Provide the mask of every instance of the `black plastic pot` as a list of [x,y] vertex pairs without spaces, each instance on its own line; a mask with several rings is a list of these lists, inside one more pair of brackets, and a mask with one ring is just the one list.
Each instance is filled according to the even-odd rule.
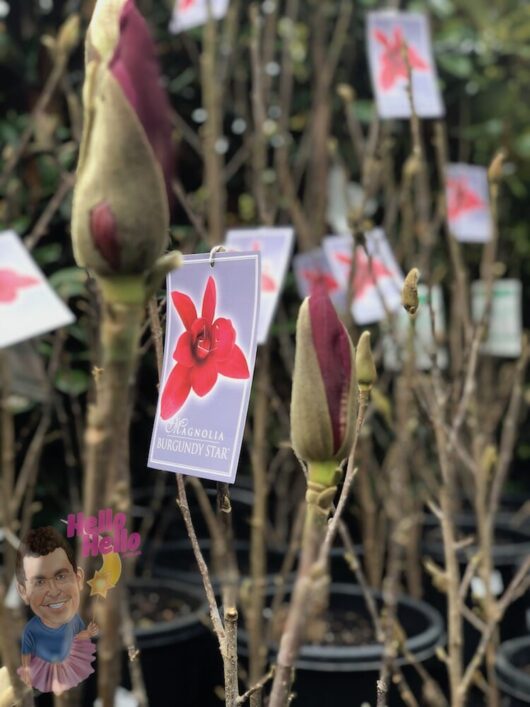
[[530,704],[530,636],[509,640],[502,644],[498,651],[496,661],[496,670],[497,684],[504,697],[502,703],[503,707],[524,707]]
[[[376,699],[376,683],[381,665],[383,648],[379,643],[353,646],[327,645],[303,645],[296,664],[294,691],[297,695],[294,704],[303,707],[356,707],[366,702],[374,706]],[[398,604],[398,618],[408,637],[406,646],[420,663],[431,662],[437,647],[443,645],[445,638],[442,619],[437,611],[423,602],[400,596]],[[330,606],[331,613],[344,610],[369,620],[362,591],[356,586],[340,583],[331,585]],[[421,685],[413,668],[401,656],[398,660],[414,693],[421,703]],[[248,634],[242,627],[239,632],[239,651],[241,656],[248,656]],[[399,695],[390,687],[390,705],[402,705]],[[382,605],[381,593],[373,592],[378,608]],[[272,661],[278,647],[273,643],[269,647]],[[269,601],[275,591],[272,586],[268,591]]]
[[[492,553],[494,567],[501,575],[504,588],[506,588],[523,560],[530,554],[530,532],[522,528],[517,528],[511,525],[511,514],[498,514],[495,525],[495,540]],[[528,605],[528,597],[522,597],[509,607],[501,624],[501,639],[506,640],[520,635],[522,628],[526,626],[526,613]],[[424,537],[422,545],[422,555],[431,558],[440,566],[444,566],[443,546],[439,529],[439,522],[429,515],[424,521]],[[433,587],[429,576],[425,578],[425,599],[446,616],[446,597]],[[460,537],[476,535],[476,526],[474,516],[465,514],[457,517],[457,525]],[[465,644],[466,654],[470,655],[478,639],[478,633],[465,621]],[[460,572],[463,573],[468,561],[477,551],[475,544],[462,549],[459,553]]]
[[[149,705],[169,707],[219,707],[221,703],[214,693],[215,687],[223,685],[223,670],[217,642],[206,625],[208,610],[203,593],[191,586],[175,580],[159,579],[133,579],[130,585],[131,589],[147,590],[157,594],[161,589],[170,590],[173,595],[183,599],[190,611],[169,621],[161,621],[145,627],[139,625],[135,627],[136,644],[140,651],[140,659]],[[96,672],[84,684],[83,707],[92,707],[97,694],[97,663]],[[122,671],[122,686],[131,690],[127,655],[123,652]]]

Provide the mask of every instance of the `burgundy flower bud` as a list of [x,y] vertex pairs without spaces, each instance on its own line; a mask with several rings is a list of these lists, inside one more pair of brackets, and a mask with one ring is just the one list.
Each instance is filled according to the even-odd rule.
[[[72,214],[72,235],[75,255],[79,265],[89,268],[102,277],[140,274],[148,271],[165,249],[169,224],[169,192],[173,170],[170,111],[168,100],[160,84],[154,45],[145,21],[131,0],[113,1],[107,7],[98,3],[87,41],[87,72],[84,90],[85,119]],[[116,12],[120,9],[118,32],[114,46]],[[108,20],[108,25],[102,25],[103,18]]]
[[356,384],[354,347],[327,294],[319,293],[305,299],[300,308],[297,324],[296,349],[291,405],[291,433],[293,447],[298,456],[308,462],[343,460],[347,455],[353,439],[357,388]]

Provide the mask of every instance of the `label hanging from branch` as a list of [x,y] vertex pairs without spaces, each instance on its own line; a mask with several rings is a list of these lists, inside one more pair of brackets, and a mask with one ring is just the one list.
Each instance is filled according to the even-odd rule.
[[391,313],[401,306],[401,290],[404,278],[382,229],[374,229],[364,234],[366,248],[359,245],[353,250],[353,239],[351,235],[325,237],[323,246],[331,271],[342,289],[347,292],[348,281],[351,276],[353,257],[355,258],[352,288],[353,300],[351,310],[355,323],[362,325],[383,320]]
[[[432,355],[436,350],[436,360],[439,368],[446,368],[448,364],[448,355],[445,346],[446,333],[445,328],[445,317],[442,291],[440,285],[434,285],[431,289],[431,301],[434,318],[434,337],[428,300],[429,294],[429,287],[421,283],[418,287],[418,294],[420,306],[415,321],[415,342],[414,347],[415,367],[420,370],[427,370],[431,368],[432,362]],[[396,371],[400,370],[407,355],[407,347],[410,328],[410,318],[404,308],[400,308],[396,313],[393,323],[393,330],[386,326],[383,341],[383,355],[385,370]]]
[[261,253],[261,281],[260,310],[257,340],[258,344],[264,344],[267,340],[271,324],[273,320],[283,286],[294,242],[294,232],[292,228],[264,228],[230,230],[227,234],[226,239],[227,248],[245,251],[255,251]]
[[[522,287],[520,281],[513,279],[502,279],[494,282],[493,289],[491,315],[487,330],[486,338],[481,347],[481,352],[490,355],[511,358],[520,356],[522,348]],[[472,313],[474,322],[479,322],[484,312],[486,303],[485,298],[485,284],[481,281],[472,282]]]
[[186,256],[181,267],[167,277],[167,314],[163,372],[148,462],[148,467],[229,483],[235,480],[248,405],[256,353],[260,297],[260,253],[227,253]]
[[489,200],[489,192],[486,168],[462,164],[449,164],[446,171],[446,196],[448,225],[451,233],[459,242],[482,243],[489,241],[492,236],[493,226]]
[[429,28],[425,14],[388,11],[368,12],[367,31],[367,47],[371,78],[379,114],[382,119],[411,118],[411,108],[407,89],[409,81],[408,74],[409,66],[411,71],[412,93],[416,115],[421,118],[438,118],[444,116],[444,108],[437,82],[437,75],[432,50]]
[[7,231],[0,234],[0,348],[4,348],[47,332],[72,323],[76,318],[51,287],[15,232]]
[[307,252],[296,255],[293,259],[293,268],[297,285],[299,296],[303,299],[319,290],[324,290],[329,296],[336,308],[342,311],[346,309],[346,290],[337,280],[331,270],[327,259],[321,247]]
[[226,14],[228,9],[229,0],[176,0],[169,28],[170,32],[176,34],[206,24],[208,20],[208,4],[210,4],[211,13],[214,20],[222,19]]

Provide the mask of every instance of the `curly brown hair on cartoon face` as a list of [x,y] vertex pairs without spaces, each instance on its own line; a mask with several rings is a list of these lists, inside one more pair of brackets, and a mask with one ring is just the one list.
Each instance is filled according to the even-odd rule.
[[52,527],[48,526],[29,531],[21,544],[16,556],[16,567],[17,589],[22,599],[42,621],[47,627],[56,628],[71,620],[79,609],[80,595],[84,578],[83,570],[77,566],[73,549],[62,535]]

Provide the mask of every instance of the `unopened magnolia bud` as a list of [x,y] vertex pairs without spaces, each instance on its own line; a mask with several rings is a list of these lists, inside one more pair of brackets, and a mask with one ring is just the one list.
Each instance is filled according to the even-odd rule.
[[345,102],[351,103],[355,97],[355,92],[352,86],[348,84],[342,83],[337,86],[336,91],[338,96]]
[[127,0],[97,0],[87,33],[86,43],[87,45],[87,58],[95,52],[101,60],[108,60],[112,56],[119,40],[119,27],[122,10]]
[[501,181],[503,172],[503,166],[507,156],[505,150],[501,149],[494,157],[488,169],[488,178],[491,183],[498,183]]
[[360,391],[370,391],[377,378],[377,373],[371,348],[371,337],[370,332],[366,331],[362,333],[357,345],[356,354],[356,371],[358,387]]
[[[135,7],[133,0],[100,0],[96,6],[87,41],[87,60],[90,41],[99,43],[97,50],[87,64],[87,72],[83,94],[85,118],[72,210],[72,242],[77,263],[101,277],[140,275],[150,270],[165,250],[169,225],[169,204],[173,168],[170,107],[160,83],[155,47],[144,19]],[[112,53],[104,60],[98,58],[110,41],[111,33],[114,41]],[[114,24],[118,29],[114,37]]]
[[347,456],[353,439],[356,401],[355,368],[355,353],[352,343],[327,294],[319,293],[305,299],[300,308],[297,324],[295,361],[291,405],[291,435],[293,448],[299,457],[308,463],[317,462],[340,461]]
[[420,273],[416,267],[410,270],[405,279],[402,290],[402,305],[408,313],[410,317],[414,318],[416,315],[419,307],[418,284]]
[[63,23],[59,30],[57,38],[57,49],[67,58],[75,49],[79,43],[80,35],[80,18],[78,14],[73,14]]

